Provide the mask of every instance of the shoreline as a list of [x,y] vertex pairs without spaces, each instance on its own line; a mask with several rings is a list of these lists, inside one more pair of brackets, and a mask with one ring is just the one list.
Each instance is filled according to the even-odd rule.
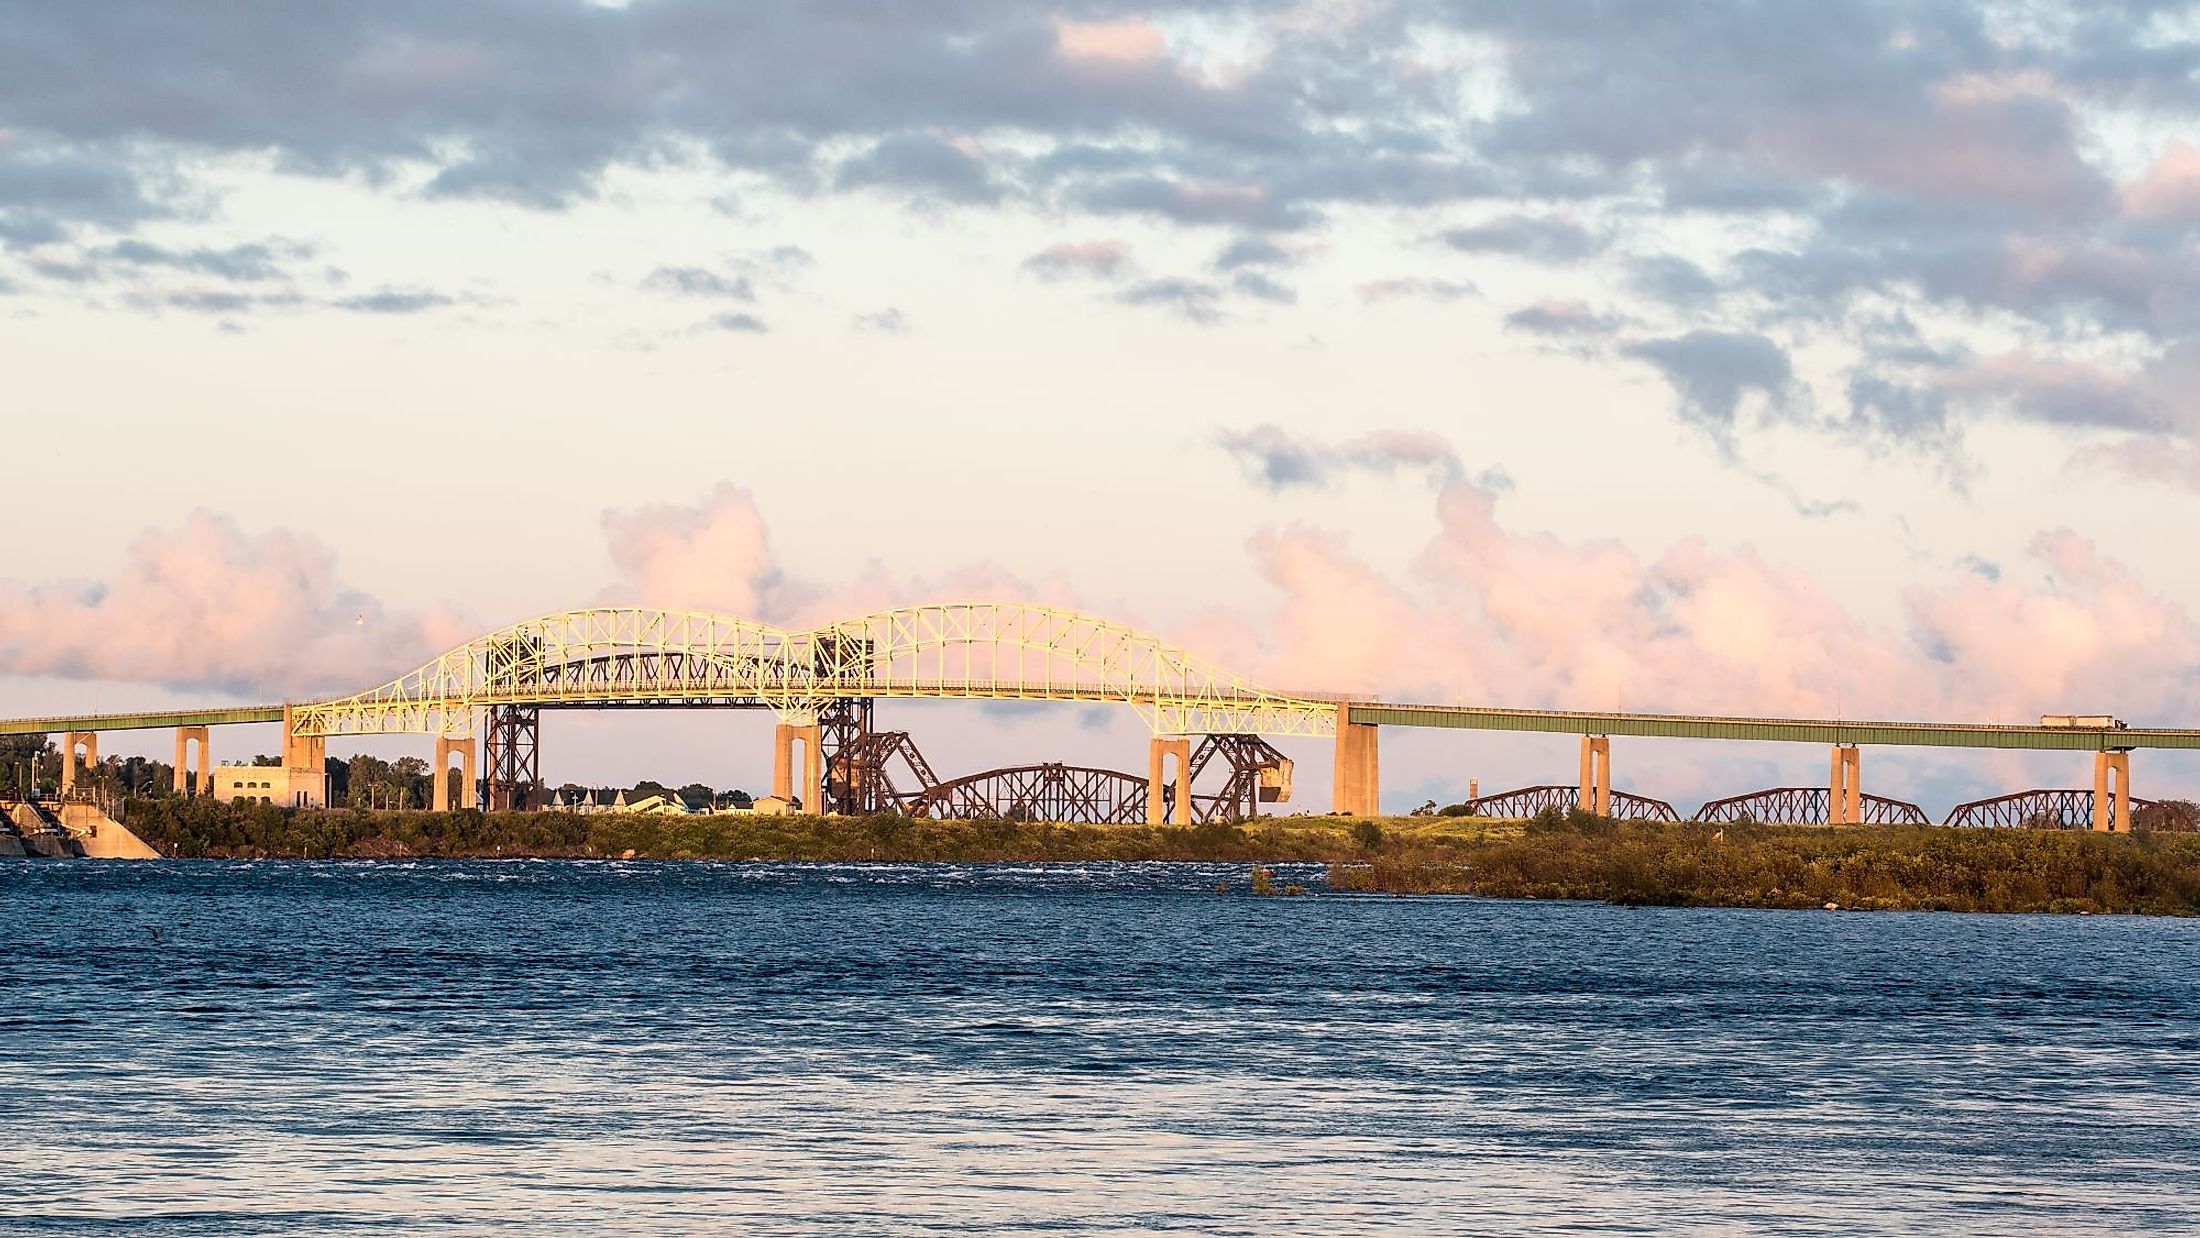
[[1084,825],[999,820],[953,821],[903,817],[721,816],[305,810],[193,800],[131,800],[128,825],[167,857],[251,860],[551,860],[1016,864],[1124,862],[1323,865],[1328,891],[1396,895],[1450,894],[1607,902],[1619,905],[1997,912],[2200,916],[2200,833],[1967,829],[1938,826],[1810,826],[1634,822],[1552,813],[1529,823],[1435,817],[1280,817],[1200,826]]

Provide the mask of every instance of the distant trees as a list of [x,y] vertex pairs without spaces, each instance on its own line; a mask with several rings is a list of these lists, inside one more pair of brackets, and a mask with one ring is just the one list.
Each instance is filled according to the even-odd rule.
[[44,734],[0,736],[0,793],[19,794],[26,788],[49,785],[58,778],[59,759],[57,750]]
[[342,801],[352,807],[390,810],[426,807],[431,801],[430,762],[417,756],[404,756],[392,761],[361,753],[350,760]]

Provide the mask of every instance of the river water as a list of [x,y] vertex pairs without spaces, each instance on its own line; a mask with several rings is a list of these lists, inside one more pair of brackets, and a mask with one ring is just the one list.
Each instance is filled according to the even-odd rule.
[[993,867],[730,864],[21,862],[0,866],[10,954],[0,974],[0,1228],[219,1233],[401,1228],[763,1233],[1092,1230],[1513,1232],[1534,1228],[2008,1232],[2200,1227],[2200,922],[2139,919],[1659,910],[1453,898],[1249,897],[1242,866]]

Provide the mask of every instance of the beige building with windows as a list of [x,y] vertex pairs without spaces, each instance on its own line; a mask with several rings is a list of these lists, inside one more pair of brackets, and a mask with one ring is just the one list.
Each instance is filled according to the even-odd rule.
[[308,775],[315,784],[311,787],[300,786],[294,795],[292,784],[294,774],[299,772],[276,766],[220,765],[213,770],[213,796],[220,803],[239,801],[287,806],[296,806],[320,802],[319,776]]

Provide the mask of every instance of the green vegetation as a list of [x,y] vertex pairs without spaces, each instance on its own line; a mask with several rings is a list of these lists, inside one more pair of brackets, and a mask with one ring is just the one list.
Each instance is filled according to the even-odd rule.
[[1491,830],[1467,847],[1409,844],[1362,863],[1331,865],[1332,888],[1395,893],[1468,893],[1494,897],[1596,899],[1632,905],[1877,909],[2016,912],[2124,912],[2200,915],[2200,835],[2143,831],[2119,836],[2068,830],[1957,829],[1931,826],[1819,827],[1614,821],[1575,813],[1553,813],[1507,831]]
[[957,822],[890,816],[827,819],[807,816],[318,811],[164,798],[129,801],[126,824],[165,854],[188,857],[392,858],[513,857],[1004,862],[1215,861],[1249,865],[1245,887],[1277,892],[1269,862],[1327,862],[1331,889],[1398,894],[1464,893],[1498,897],[1592,899],[1639,905],[1886,909],[2200,914],[2200,834],[2146,831],[2121,836],[2075,831],[1624,822],[1557,812],[1525,824],[1436,815],[1369,821],[1337,817],[1296,817],[1194,827],[1092,826],[1003,821]]

